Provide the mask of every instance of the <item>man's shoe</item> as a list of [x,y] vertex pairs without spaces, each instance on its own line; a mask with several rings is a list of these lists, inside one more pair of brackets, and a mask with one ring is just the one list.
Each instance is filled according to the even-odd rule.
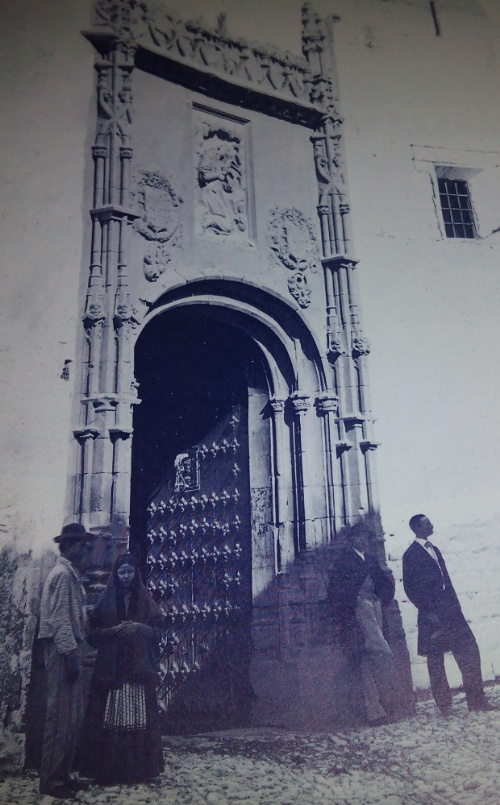
[[67,785],[63,784],[49,789],[40,789],[40,794],[45,794],[51,796],[55,798],[64,799],[73,799],[75,796],[75,791]]
[[72,778],[67,779],[64,784],[64,785],[69,788],[74,792],[81,791],[85,791],[90,788],[90,784],[86,781],[81,780]]
[[491,703],[485,698],[483,701],[469,705],[469,711],[474,712],[478,712],[499,711],[500,707]]
[[368,722],[368,726],[372,727],[388,725],[390,722],[389,718],[387,716],[383,716],[376,719],[372,720]]

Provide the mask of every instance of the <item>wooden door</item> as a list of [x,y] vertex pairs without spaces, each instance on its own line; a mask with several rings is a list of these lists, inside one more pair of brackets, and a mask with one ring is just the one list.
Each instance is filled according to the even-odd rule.
[[148,508],[148,587],[165,614],[165,626],[161,640],[160,677],[160,698],[167,732],[187,732],[248,724],[253,694],[249,680],[249,667],[251,656],[251,551],[247,411],[241,406],[235,406],[198,444],[191,446],[177,456],[165,482],[153,497]]

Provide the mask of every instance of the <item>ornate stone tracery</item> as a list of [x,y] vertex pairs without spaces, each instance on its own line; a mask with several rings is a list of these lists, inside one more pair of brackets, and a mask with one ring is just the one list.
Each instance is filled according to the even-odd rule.
[[129,0],[98,0],[96,12],[96,25],[109,27],[122,42],[128,41],[133,34],[142,47],[153,47],[174,59],[191,62],[199,69],[208,70],[212,73],[236,79],[240,82],[256,86],[261,90],[309,103],[312,101],[312,81],[306,60],[288,52],[275,48],[271,50],[243,39],[231,39],[228,34],[224,15],[220,15],[216,29],[207,28],[202,19],[184,22],[165,12],[157,13],[153,16],[147,3]]

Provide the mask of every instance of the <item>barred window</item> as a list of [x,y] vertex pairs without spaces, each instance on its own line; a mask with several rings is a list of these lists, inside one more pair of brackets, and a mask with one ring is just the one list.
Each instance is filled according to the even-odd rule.
[[443,177],[438,179],[438,186],[442,213],[444,222],[446,237],[453,238],[476,238],[476,233],[470,197],[467,181]]

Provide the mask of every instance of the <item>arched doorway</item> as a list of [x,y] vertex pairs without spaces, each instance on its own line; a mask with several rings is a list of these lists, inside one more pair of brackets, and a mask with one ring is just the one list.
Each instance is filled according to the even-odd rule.
[[[263,354],[251,337],[235,326],[219,320],[207,308],[190,306],[167,311],[151,320],[136,344],[135,369],[141,400],[135,415],[131,507],[131,544],[141,551],[150,588],[166,614],[166,627],[161,640],[161,699],[165,714],[165,726],[169,731],[184,732],[248,724],[253,693],[249,680],[251,653],[252,569],[252,527],[249,432],[249,409],[260,408],[260,441],[265,443],[269,428],[264,409],[269,396],[268,369]],[[255,437],[255,415],[250,430]]]

